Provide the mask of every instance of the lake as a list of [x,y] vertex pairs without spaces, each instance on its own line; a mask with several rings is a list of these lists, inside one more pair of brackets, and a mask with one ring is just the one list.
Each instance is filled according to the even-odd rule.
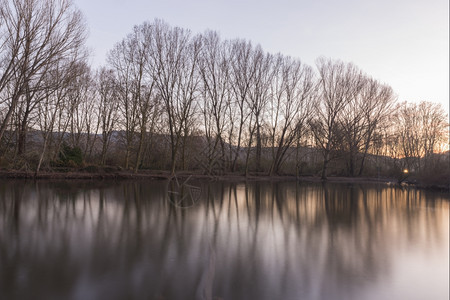
[[449,194],[378,184],[267,182],[234,183],[187,180],[157,181],[73,181],[59,182],[2,180],[0,184],[0,299],[269,299],[422,299],[447,300],[449,295]]

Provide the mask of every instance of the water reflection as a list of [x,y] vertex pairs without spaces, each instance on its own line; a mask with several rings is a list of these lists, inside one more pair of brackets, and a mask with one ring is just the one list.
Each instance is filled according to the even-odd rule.
[[0,299],[309,299],[448,299],[449,195],[383,186],[343,184],[252,183],[248,184],[192,182],[187,185],[164,182],[45,182],[1,181],[0,186]]

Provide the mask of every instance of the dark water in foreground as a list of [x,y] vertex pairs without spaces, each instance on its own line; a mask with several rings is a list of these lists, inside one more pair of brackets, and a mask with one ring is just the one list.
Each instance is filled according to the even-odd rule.
[[0,299],[287,299],[449,299],[449,195],[380,185],[268,183],[253,183],[245,184],[194,182],[169,184],[165,181],[111,182],[48,182],[0,181]]

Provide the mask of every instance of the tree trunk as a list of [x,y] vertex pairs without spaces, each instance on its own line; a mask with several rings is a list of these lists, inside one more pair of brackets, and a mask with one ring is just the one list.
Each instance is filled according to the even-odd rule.
[[[102,147],[101,159],[101,163],[99,163],[103,166],[105,165],[106,161],[107,142],[108,141],[103,140]],[[103,139],[105,139],[104,136]]]
[[261,171],[261,162],[262,148],[261,135],[260,130],[260,126],[261,125],[257,124],[256,141],[256,169],[258,172]]
[[22,155],[25,151],[26,140],[27,130],[27,113],[26,113],[20,127],[18,137],[18,144],[17,153],[18,155]]
[[142,157],[143,148],[145,137],[146,131],[144,127],[140,129],[141,130],[139,142],[138,151],[135,165],[134,172],[134,173],[138,173],[137,172],[141,163]]
[[36,168],[36,170],[34,176],[35,177],[37,176],[40,170],[41,165],[44,157],[47,146],[49,136],[49,132],[47,132],[44,138],[44,143],[43,147],[38,164]]
[[327,178],[327,171],[329,160],[329,153],[326,153],[324,158],[322,172],[321,179],[326,180]]
[[126,148],[125,163],[125,169],[128,170],[129,164],[130,152],[130,148],[128,145]]
[[13,112],[18,102],[20,95],[20,93],[17,94],[12,97],[11,105],[9,107],[8,111],[0,127],[0,141],[1,141],[5,132],[12,115]]

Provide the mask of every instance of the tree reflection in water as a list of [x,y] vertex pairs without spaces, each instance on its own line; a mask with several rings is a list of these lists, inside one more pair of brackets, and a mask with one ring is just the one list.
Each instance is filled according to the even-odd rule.
[[449,195],[379,185],[274,183],[260,182],[246,184],[198,182],[192,181],[188,184],[194,187],[198,199],[188,206],[180,205],[179,199],[184,199],[184,187],[161,181],[113,182],[42,182],[0,181],[0,299],[8,299],[291,299],[423,299],[446,299],[448,291],[448,237]]

